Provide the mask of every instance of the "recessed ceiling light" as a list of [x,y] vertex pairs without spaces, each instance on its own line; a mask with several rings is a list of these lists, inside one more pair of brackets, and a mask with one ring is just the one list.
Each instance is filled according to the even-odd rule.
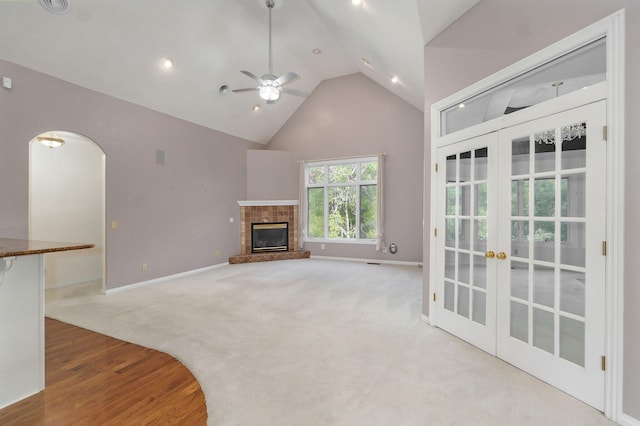
[[400,80],[398,76],[394,75],[391,77],[391,81],[394,85],[395,84],[399,83]]
[[365,58],[361,58],[362,63],[367,66],[371,67],[371,65],[369,61]]
[[363,1],[361,0],[352,0],[352,4],[356,6],[363,6]]
[[252,112],[253,110],[254,112],[260,110],[260,106],[259,104],[255,104],[252,108]]
[[458,105],[459,108],[463,108],[466,106],[464,105],[466,104],[462,103]]
[[315,53],[313,54],[318,55],[322,53],[321,49],[316,48],[312,50],[312,53]]
[[167,57],[165,57],[161,59],[161,66],[165,69],[170,69],[173,67],[174,63],[172,59]]

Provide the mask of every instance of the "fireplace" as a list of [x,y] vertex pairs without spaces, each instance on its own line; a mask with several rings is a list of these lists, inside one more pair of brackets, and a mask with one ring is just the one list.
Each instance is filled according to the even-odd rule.
[[280,251],[288,251],[289,247],[288,242],[289,238],[288,231],[288,222],[273,222],[269,223],[251,223],[251,253],[258,253]]
[[[255,201],[239,201],[241,222],[240,227],[240,242],[241,254],[229,257],[229,264],[236,264],[283,260],[304,259],[310,257],[310,250],[300,250],[298,236],[298,200],[259,200]],[[267,233],[266,237],[258,235],[257,240],[254,235],[256,226],[258,234]],[[277,239],[271,234],[278,234]],[[256,244],[258,240],[264,242]]]

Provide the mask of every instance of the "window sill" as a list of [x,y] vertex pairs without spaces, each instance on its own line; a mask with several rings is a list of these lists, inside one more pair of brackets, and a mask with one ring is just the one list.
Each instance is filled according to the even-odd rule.
[[325,243],[332,244],[330,243],[343,244],[347,244],[370,245],[375,245],[377,240],[369,239],[305,239],[304,242],[307,243]]

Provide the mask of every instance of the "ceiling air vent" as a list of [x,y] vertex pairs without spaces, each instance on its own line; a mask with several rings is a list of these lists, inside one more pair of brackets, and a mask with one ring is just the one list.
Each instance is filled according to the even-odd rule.
[[46,10],[52,13],[61,14],[68,12],[69,8],[69,4],[68,0],[38,0],[41,6]]

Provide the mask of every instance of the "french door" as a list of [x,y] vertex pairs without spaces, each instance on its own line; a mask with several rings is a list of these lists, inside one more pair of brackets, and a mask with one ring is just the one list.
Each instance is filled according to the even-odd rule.
[[437,273],[439,281],[437,322],[438,326],[492,354],[496,355],[496,287],[497,281],[495,263],[489,263],[487,255],[489,248],[497,246],[497,137],[497,133],[491,133],[439,149],[437,164],[445,167],[437,172],[439,197],[442,202],[437,228]]
[[437,149],[438,164],[445,166],[438,172],[437,273],[436,325],[501,358],[601,410],[604,406],[604,373],[602,368],[605,340],[604,332],[605,280],[605,173],[606,149],[602,134],[606,116],[606,101],[601,101]]

